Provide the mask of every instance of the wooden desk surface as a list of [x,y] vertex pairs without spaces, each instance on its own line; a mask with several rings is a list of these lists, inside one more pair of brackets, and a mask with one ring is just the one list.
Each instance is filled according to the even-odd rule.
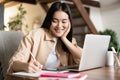
[[[100,68],[86,71],[80,72],[82,74],[87,74],[88,76],[88,80],[120,80],[120,68],[118,69],[119,68],[107,67],[102,67],[104,68]],[[31,77],[27,78],[29,77],[23,77],[10,75],[9,77],[8,75],[9,80],[40,80],[42,79],[34,78],[29,78]],[[45,80],[45,79],[44,78],[44,80]]]
[[120,80],[120,68],[106,67],[103,68],[95,69],[83,72],[80,73],[84,74],[88,74],[88,80]]

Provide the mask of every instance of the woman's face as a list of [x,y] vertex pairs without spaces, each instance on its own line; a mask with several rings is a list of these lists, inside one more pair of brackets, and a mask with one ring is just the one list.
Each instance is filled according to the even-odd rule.
[[61,37],[64,33],[66,30],[67,28],[68,30],[69,24],[70,23],[69,16],[67,15],[68,14],[62,11],[56,11],[53,16],[53,18],[51,24],[50,29],[53,35],[53,36],[57,37]]

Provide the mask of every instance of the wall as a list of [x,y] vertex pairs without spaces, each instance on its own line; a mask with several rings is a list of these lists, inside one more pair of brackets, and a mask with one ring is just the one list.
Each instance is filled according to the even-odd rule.
[[[112,0],[107,0],[107,3],[109,1],[109,5],[108,3],[104,4],[102,5],[101,12],[102,20],[104,29],[105,28],[107,28],[112,29],[117,32],[118,40],[120,44],[120,0]],[[105,2],[100,2],[103,3]],[[102,1],[104,0],[100,0]]]
[[[118,36],[118,40],[120,41],[120,17],[119,13],[120,15],[120,0],[100,0],[101,6],[101,8],[90,7],[91,12],[90,13],[90,17],[93,23],[98,31],[103,30],[107,28],[112,29],[117,32]],[[25,24],[26,22],[29,26],[28,30],[25,31],[29,31],[29,30],[33,29],[33,24],[34,26],[34,27],[38,27],[40,24],[34,24],[35,21],[35,23],[37,22],[36,19],[40,20],[38,19],[40,19],[41,24],[43,20],[45,16],[46,15],[44,10],[43,10],[39,4],[35,5],[27,4],[23,3],[23,5],[27,11],[26,19]],[[16,14],[17,12],[17,6],[18,6],[20,5],[16,5],[16,6],[5,8],[4,17],[4,23],[6,27],[8,22],[9,21],[9,17]]]
[[101,15],[100,8],[92,7],[90,7],[90,18],[93,23],[94,24],[96,29],[98,30],[96,31],[100,31],[104,29],[103,26],[102,18]]
[[99,31],[106,29],[106,28],[111,29],[115,31],[116,31],[119,43],[120,45],[120,0],[100,0],[101,7],[100,8],[90,7],[90,17],[98,32]]
[[[35,28],[41,27],[40,26],[42,23],[46,14],[45,13],[45,12],[39,4],[34,5],[30,4],[23,3],[23,6],[26,11],[27,11],[27,15],[26,13],[25,18],[23,22],[26,24],[28,24],[29,28],[27,28],[23,26],[23,28],[22,29],[25,34],[29,31]],[[4,22],[5,26],[8,26],[8,22],[10,18],[11,17],[17,14],[17,10],[18,12],[17,7],[21,4],[16,5],[11,7],[9,7],[5,8],[4,17]]]

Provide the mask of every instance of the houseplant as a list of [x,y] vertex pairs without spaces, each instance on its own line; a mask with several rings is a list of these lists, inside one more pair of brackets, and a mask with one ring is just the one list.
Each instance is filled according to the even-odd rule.
[[98,32],[102,35],[110,35],[111,37],[109,47],[110,50],[112,46],[113,47],[116,49],[119,47],[119,42],[118,41],[117,34],[114,30],[110,29],[106,29],[103,31]]
[[[116,64],[116,60],[114,60],[114,55],[112,50],[111,47],[114,47],[117,52],[119,49],[119,45],[118,41],[117,34],[114,30],[110,29],[106,29],[103,31],[98,32],[102,35],[110,35],[111,37],[108,49],[107,56],[107,65],[110,66],[114,66]],[[119,58],[119,55],[116,56]]]
[[24,25],[27,27],[28,27],[28,26],[22,23],[24,22],[22,21],[25,17],[25,15],[27,12],[23,7],[21,3],[20,6],[18,8],[18,12],[15,16],[11,17],[9,23],[8,21],[8,26],[10,30],[16,30],[14,31],[21,30],[23,24]]

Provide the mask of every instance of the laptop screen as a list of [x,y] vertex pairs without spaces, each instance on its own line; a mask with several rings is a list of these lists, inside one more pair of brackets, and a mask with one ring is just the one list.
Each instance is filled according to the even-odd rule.
[[79,67],[79,71],[89,69],[100,67],[105,66],[106,60],[106,55],[108,48],[110,40],[110,36],[108,35],[101,35],[91,34],[87,34],[85,37],[85,41],[84,42],[82,55]]

